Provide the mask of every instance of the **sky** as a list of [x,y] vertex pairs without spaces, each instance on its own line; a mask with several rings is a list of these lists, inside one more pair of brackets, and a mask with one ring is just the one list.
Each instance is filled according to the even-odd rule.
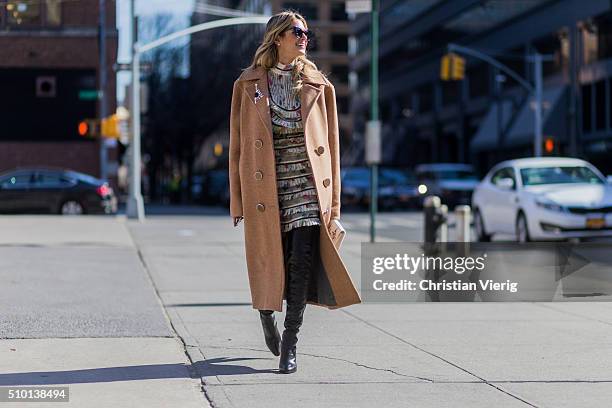
[[[135,0],[136,12],[137,15],[145,17],[157,14],[171,14],[179,20],[183,20],[186,27],[189,23],[189,17],[193,9],[193,0]],[[119,33],[118,58],[118,63],[130,62],[130,53],[131,37],[129,16],[130,6],[130,0],[117,0],[117,19],[116,23]],[[130,81],[131,74],[128,72],[121,72],[117,74],[117,97],[118,101],[122,100],[124,96],[124,88]]]

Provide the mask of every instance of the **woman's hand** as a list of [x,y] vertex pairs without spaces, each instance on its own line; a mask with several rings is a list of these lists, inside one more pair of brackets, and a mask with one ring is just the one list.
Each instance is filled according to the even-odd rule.
[[238,217],[233,217],[234,228],[235,227],[236,227],[243,218],[244,217],[240,216]]

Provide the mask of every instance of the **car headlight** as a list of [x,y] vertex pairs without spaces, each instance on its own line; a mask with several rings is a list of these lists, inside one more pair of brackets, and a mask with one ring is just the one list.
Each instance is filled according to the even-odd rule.
[[565,207],[554,202],[550,200],[539,199],[535,199],[535,203],[538,207],[543,208],[547,210],[558,212],[566,212],[566,208]]

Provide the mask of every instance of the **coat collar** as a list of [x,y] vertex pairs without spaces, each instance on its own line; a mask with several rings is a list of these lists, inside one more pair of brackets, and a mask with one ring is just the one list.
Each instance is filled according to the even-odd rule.
[[[245,70],[241,76],[242,80],[247,81],[253,81],[245,84],[245,89],[247,97],[255,107],[260,118],[267,131],[267,135],[271,141],[273,140],[272,127],[270,112],[269,91],[266,70],[262,67],[256,67],[258,68]],[[303,84],[301,92],[302,120],[305,128],[311,110],[322,91],[321,85],[327,85],[326,79],[319,72],[314,75],[303,78]],[[258,92],[259,91],[262,97],[255,101],[255,96]]]
[[[241,76],[242,80],[258,80],[265,76],[266,72],[266,69],[260,66],[255,68],[247,68]],[[304,83],[310,83],[314,85],[326,85],[329,83],[320,72],[316,72],[309,75],[303,75],[302,79]]]

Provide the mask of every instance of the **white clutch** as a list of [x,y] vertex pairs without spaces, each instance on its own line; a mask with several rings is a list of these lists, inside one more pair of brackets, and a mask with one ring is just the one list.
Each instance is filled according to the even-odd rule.
[[332,219],[329,226],[329,231],[332,241],[337,249],[339,249],[341,244],[345,237],[346,231],[338,219]]

